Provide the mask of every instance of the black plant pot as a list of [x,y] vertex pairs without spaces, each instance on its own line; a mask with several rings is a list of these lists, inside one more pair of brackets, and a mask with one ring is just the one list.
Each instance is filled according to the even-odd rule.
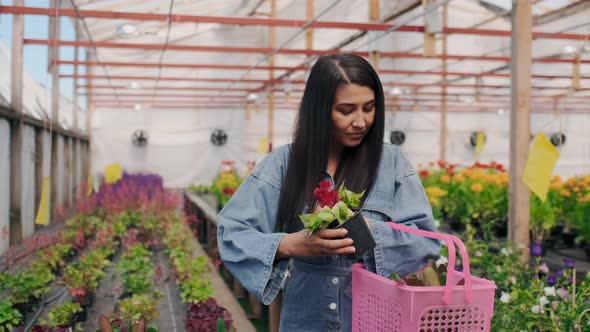
[[561,235],[564,245],[565,245],[569,248],[574,248],[575,246],[575,239],[576,237],[575,230],[568,229],[564,229]]
[[74,323],[82,323],[86,321],[88,316],[87,309],[85,309],[83,308],[81,312],[76,313],[73,318],[73,322],[72,326],[76,324]]
[[331,223],[329,227],[335,229],[342,228],[347,229],[348,232],[346,237],[353,239],[353,245],[355,248],[354,256],[357,261],[361,259],[365,253],[374,250],[376,243],[362,215],[359,211],[340,225],[337,220]]

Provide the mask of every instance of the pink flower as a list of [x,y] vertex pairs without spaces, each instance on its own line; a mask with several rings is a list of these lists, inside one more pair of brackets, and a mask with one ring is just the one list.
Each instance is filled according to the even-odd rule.
[[558,289],[558,294],[560,298],[565,299],[569,296],[569,291],[563,287]]

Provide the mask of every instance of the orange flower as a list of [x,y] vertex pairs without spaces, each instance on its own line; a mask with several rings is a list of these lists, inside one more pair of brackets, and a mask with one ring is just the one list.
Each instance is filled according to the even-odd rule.
[[462,174],[458,173],[453,176],[453,180],[457,182],[462,182],[466,179],[465,178]]
[[475,193],[478,193],[482,191],[483,190],[483,186],[479,183],[473,183],[471,186],[471,191]]
[[561,190],[560,194],[565,197],[570,197],[571,195],[571,193],[567,190]]
[[451,178],[447,175],[443,175],[441,178],[441,182],[446,184],[450,183]]

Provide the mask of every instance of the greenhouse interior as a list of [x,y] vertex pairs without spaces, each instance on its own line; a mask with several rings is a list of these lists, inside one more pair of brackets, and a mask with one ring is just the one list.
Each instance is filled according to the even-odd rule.
[[590,331],[590,0],[2,0],[0,12],[0,332],[287,331]]

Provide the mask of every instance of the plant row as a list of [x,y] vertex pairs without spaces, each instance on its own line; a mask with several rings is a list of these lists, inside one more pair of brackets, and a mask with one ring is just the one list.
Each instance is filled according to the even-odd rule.
[[208,258],[204,256],[194,257],[194,240],[190,228],[177,216],[170,219],[167,225],[167,230],[163,240],[167,247],[167,252],[170,257],[170,264],[175,275],[178,288],[183,302],[188,304],[187,318],[184,329],[189,332],[198,331],[216,331],[220,329],[226,329],[233,330],[232,320],[228,310],[218,305],[214,298],[211,281],[207,278],[206,273],[210,271]]
[[[503,166],[493,162],[489,164],[476,163],[471,167],[459,169],[456,165],[440,162],[437,164],[431,163],[429,168],[420,170],[420,175],[436,219],[440,220],[454,229],[464,231],[469,239],[479,237],[490,240],[506,235],[508,208],[508,192],[509,176]],[[554,176],[550,183],[546,201],[542,202],[537,196],[531,193],[530,210],[531,237],[535,243],[548,242],[552,245],[556,236],[563,233],[563,243],[573,247],[575,239],[577,244],[590,250],[590,221],[587,217],[590,213],[590,175],[571,177],[564,181],[560,176]]]

